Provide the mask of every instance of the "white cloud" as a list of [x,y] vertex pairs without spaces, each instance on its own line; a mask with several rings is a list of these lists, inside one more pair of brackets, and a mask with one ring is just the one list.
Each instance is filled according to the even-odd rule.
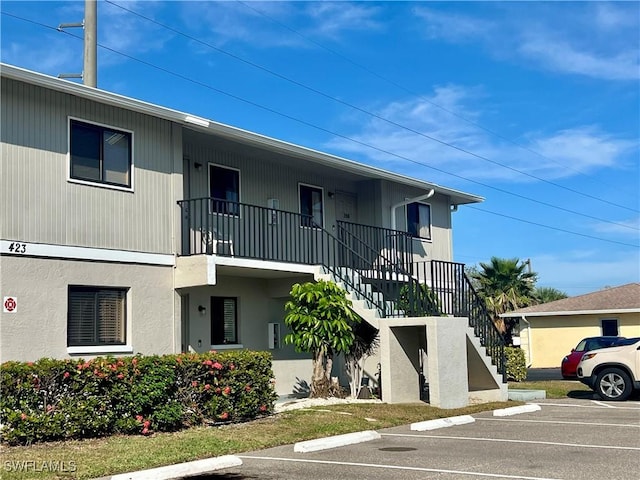
[[329,2],[309,2],[307,12],[316,22],[316,26],[309,30],[317,36],[330,37],[334,38],[339,37],[341,33],[346,31],[378,29],[382,28],[382,23],[376,18],[379,13],[379,8],[369,6],[365,3]]
[[[184,21],[189,23],[190,27],[207,34],[208,42],[218,46],[232,42],[251,43],[253,47],[271,48],[282,47],[308,48],[312,45],[302,37],[339,40],[345,32],[378,29],[384,24],[376,19],[380,9],[361,3],[335,2],[186,2],[182,5]],[[290,26],[302,35],[297,35],[287,29]]]
[[[23,68],[55,76],[61,73],[81,73],[83,66],[82,58],[83,50],[82,42],[73,39],[61,33],[59,38],[50,38],[45,49],[40,42],[29,41],[19,43],[15,42],[3,43],[1,53],[2,61],[9,64],[18,65]],[[50,54],[55,50],[55,55]]]
[[489,21],[465,15],[448,13],[443,12],[430,8],[415,8],[414,13],[425,22],[424,27],[424,32],[427,37],[432,38],[442,38],[454,42],[463,42],[474,41],[478,38],[485,38],[489,36],[494,28],[494,24]]
[[638,63],[640,52],[640,7],[637,2],[621,3],[556,3],[487,4],[485,8],[474,9],[474,15],[420,8],[415,9],[416,17],[424,23],[425,36],[452,42],[478,42],[497,57],[518,59],[529,67],[534,66],[557,72],[610,80],[636,80],[640,78],[640,67]]
[[640,216],[637,217],[616,222],[618,225],[610,223],[598,223],[593,226],[594,230],[601,233],[608,233],[625,235],[633,238],[640,246]]
[[531,40],[521,43],[520,50],[524,56],[536,61],[551,70],[577,74],[609,80],[631,80],[640,78],[640,68],[638,64],[638,50],[631,48],[613,55],[602,54],[581,50],[566,41],[556,41],[551,38],[538,34]]
[[[437,169],[475,180],[504,180],[530,183],[534,179],[519,172],[550,180],[591,173],[602,168],[623,168],[622,159],[639,146],[637,141],[618,138],[601,130],[595,126],[581,126],[550,133],[531,132],[524,135],[525,140],[519,143],[525,148],[497,138],[462,118],[475,121],[481,117],[481,112],[464,106],[477,101],[482,92],[477,89],[464,89],[458,86],[438,87],[432,95],[393,103],[375,110],[376,118],[359,118],[352,120],[356,127],[346,135],[360,143],[355,143],[346,139],[333,139],[327,147],[365,158],[383,167],[416,175],[417,168],[424,172],[423,176],[435,181],[450,181],[452,176],[437,172]],[[406,158],[434,168],[429,171],[410,163]],[[366,147],[370,144],[380,150]]]
[[[99,43],[113,50],[135,56],[136,54],[162,50],[164,45],[175,35],[168,30],[153,24],[147,20],[109,3],[104,2],[100,4],[98,31]],[[161,2],[143,1],[129,1],[121,3],[122,7],[153,19],[153,11],[161,7]],[[124,58],[109,52],[103,52],[100,65],[107,66],[125,61]]]

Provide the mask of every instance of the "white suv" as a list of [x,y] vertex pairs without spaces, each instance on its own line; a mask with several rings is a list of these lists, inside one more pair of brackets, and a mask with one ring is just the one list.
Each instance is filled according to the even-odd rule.
[[584,354],[577,367],[577,378],[596,392],[603,400],[619,401],[625,401],[634,390],[640,391],[640,337],[621,340],[614,346],[603,349],[593,350]]

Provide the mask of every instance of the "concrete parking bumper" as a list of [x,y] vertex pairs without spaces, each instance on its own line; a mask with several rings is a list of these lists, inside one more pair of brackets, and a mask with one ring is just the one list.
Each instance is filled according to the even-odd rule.
[[181,478],[187,476],[201,475],[218,470],[242,465],[242,461],[238,456],[229,455],[172,465],[134,472],[115,475],[101,478],[95,480],[168,480]]

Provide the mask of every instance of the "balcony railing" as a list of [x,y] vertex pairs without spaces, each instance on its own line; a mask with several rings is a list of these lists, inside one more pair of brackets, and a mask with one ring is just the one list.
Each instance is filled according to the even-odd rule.
[[464,264],[438,261],[413,262],[412,238],[404,232],[338,221],[336,236],[314,222],[313,217],[296,213],[214,198],[198,198],[178,202],[182,212],[182,255],[212,254],[281,262],[321,266],[344,284],[345,288],[377,310],[380,317],[414,317],[444,315],[468,317],[470,325],[505,378],[504,342],[481,300],[472,287],[464,272]]

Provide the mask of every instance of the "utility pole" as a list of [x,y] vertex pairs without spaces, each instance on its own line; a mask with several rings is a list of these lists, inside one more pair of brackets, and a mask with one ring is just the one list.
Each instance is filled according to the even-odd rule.
[[61,31],[66,28],[83,27],[84,31],[83,71],[81,74],[75,73],[65,73],[57,75],[60,78],[82,78],[85,85],[95,88],[97,85],[97,0],[85,0],[85,17],[82,23],[63,23],[58,26],[58,30]]
[[83,81],[85,85],[96,88],[97,84],[97,0],[85,0],[84,36],[84,60]]

